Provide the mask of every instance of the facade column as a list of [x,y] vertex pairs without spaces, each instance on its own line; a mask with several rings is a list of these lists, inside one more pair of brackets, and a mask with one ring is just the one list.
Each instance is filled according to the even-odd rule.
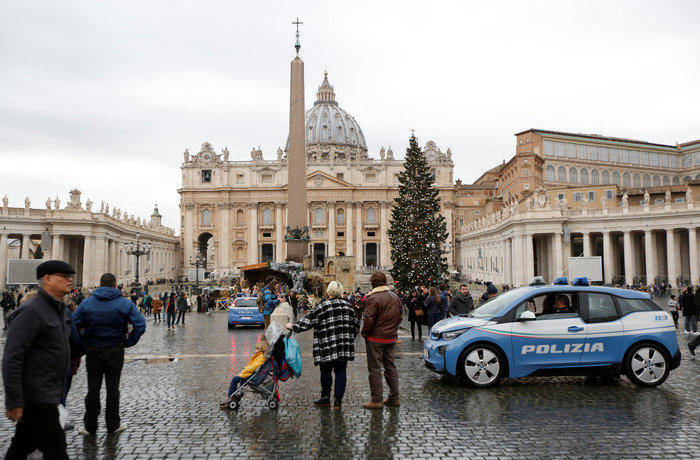
[[554,257],[554,278],[558,277],[563,275],[564,268],[563,263],[563,246],[562,235],[560,231],[554,233],[553,245],[554,245],[553,251]]
[[30,235],[22,235],[21,254],[21,259],[29,259],[29,253]]
[[[444,209],[444,216],[446,220],[446,225],[447,237],[446,242],[451,244],[453,241],[453,208],[454,202],[445,202]],[[452,270],[454,265],[453,254],[452,248],[448,248],[450,249],[444,254],[447,260],[449,270]]]
[[8,243],[8,238],[6,234],[0,234],[0,289],[4,289],[6,286],[7,271],[8,259],[8,249],[7,245]]
[[613,268],[614,264],[612,250],[612,243],[611,236],[610,232],[606,231],[603,234],[603,252],[604,272],[604,276],[605,284],[609,284],[612,283],[613,275]]
[[275,257],[277,261],[282,262],[285,260],[284,255],[284,251],[283,247],[284,241],[284,236],[286,232],[283,226],[282,216],[283,204],[282,202],[275,202]]
[[356,269],[360,269],[364,264],[363,244],[362,241],[363,237],[362,218],[362,206],[358,204],[355,215],[355,221],[356,225],[355,232],[355,247]]
[[380,257],[379,266],[389,267],[390,263],[390,255],[388,234],[387,232],[389,224],[388,214],[389,202],[380,202]]
[[529,283],[534,276],[534,249],[533,234],[529,233],[525,235],[525,252],[524,263],[526,264],[525,269],[525,277],[524,284]]
[[327,254],[331,257],[335,256],[337,252],[336,249],[336,219],[335,210],[336,202],[334,201],[327,202],[328,214],[328,249]]
[[589,257],[592,255],[591,246],[591,242],[590,233],[588,232],[584,232],[583,234],[582,232],[583,242],[583,253],[584,257]]
[[88,288],[92,287],[93,283],[92,277],[93,271],[93,247],[92,236],[86,235],[84,238],[83,252],[83,256],[82,283],[83,288]]
[[60,235],[53,235],[52,239],[51,258],[55,260],[61,260],[63,259],[63,255],[61,251],[60,242],[61,244],[61,239]]
[[645,259],[646,271],[645,269],[646,285],[653,284],[658,273],[656,259],[656,254],[653,233],[651,230],[645,230],[644,235]]
[[186,262],[189,258],[194,256],[194,248],[193,250],[195,224],[194,213],[194,203],[185,203],[182,210],[184,217],[184,230],[183,253],[184,259]]
[[249,243],[249,247],[248,264],[256,264],[258,260],[258,202],[253,202],[249,204],[250,209],[249,228],[250,234]]
[[507,238],[505,241],[504,268],[505,283],[510,285],[513,283],[512,278],[513,280],[512,273],[512,245],[513,243],[511,238]]
[[666,243],[667,263],[668,271],[667,269],[668,281],[668,285],[676,286],[678,274],[677,270],[676,257],[676,250],[674,229],[667,229],[666,232]]
[[346,245],[345,252],[347,256],[354,256],[354,250],[353,227],[354,223],[353,218],[353,209],[354,203],[351,201],[345,201],[346,208],[345,212],[346,226]]
[[220,269],[228,270],[230,266],[230,235],[231,231],[230,226],[230,211],[231,203],[225,202],[219,205],[219,211],[221,215],[219,237],[219,251],[217,255],[217,261]]
[[92,281],[96,284],[104,272],[105,252],[104,254],[105,248],[106,240],[104,236],[99,236],[95,238],[95,245],[93,250],[94,254],[93,261],[93,272]]
[[630,286],[634,284],[634,276],[635,272],[634,265],[634,260],[632,252],[632,247],[631,232],[626,230],[623,234],[624,258],[624,268],[625,284]]
[[696,286],[699,284],[698,277],[699,277],[698,268],[698,260],[697,239],[696,228],[691,226],[688,230],[689,234],[689,254],[690,276],[690,281],[691,285]]
[[523,235],[515,235],[513,239],[513,251],[512,249],[513,257],[513,282],[514,286],[520,286],[525,284],[523,280],[524,276],[523,267]]

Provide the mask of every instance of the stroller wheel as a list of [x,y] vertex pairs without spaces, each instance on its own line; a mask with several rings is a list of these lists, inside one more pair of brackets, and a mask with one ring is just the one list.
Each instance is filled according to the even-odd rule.
[[268,407],[273,410],[275,410],[278,408],[279,404],[277,400],[275,399],[273,399],[268,402]]
[[230,410],[237,410],[239,407],[239,400],[238,398],[234,398],[229,401],[228,406]]

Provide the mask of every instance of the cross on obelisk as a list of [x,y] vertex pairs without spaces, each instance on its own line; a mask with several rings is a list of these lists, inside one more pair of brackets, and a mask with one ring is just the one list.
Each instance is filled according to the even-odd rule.
[[287,243],[287,260],[301,263],[308,252],[309,231],[307,217],[306,161],[305,138],[304,76],[304,64],[298,55],[300,47],[298,25],[302,24],[298,19],[292,23],[297,26],[295,49],[298,53],[291,63],[290,110],[289,135],[288,168],[288,205],[288,218],[285,239]]

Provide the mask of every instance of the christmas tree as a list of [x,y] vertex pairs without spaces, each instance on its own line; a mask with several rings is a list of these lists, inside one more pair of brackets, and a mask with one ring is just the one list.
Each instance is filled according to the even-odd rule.
[[447,237],[445,218],[440,214],[440,205],[439,190],[434,186],[435,178],[422,151],[416,138],[412,133],[404,162],[405,169],[398,174],[399,186],[399,194],[392,211],[388,234],[392,249],[391,254],[393,265],[391,272],[398,289],[405,290],[421,285],[436,285],[446,280],[447,264],[443,249],[443,245]]

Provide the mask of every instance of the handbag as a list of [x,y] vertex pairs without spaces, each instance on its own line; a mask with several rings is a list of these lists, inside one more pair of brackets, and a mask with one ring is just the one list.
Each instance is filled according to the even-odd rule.
[[291,369],[295,377],[299,377],[301,375],[302,367],[301,355],[299,346],[294,333],[289,337],[284,337],[285,353],[285,359],[288,365]]
[[424,315],[424,313],[422,309],[416,309],[414,313],[416,317],[420,317]]

